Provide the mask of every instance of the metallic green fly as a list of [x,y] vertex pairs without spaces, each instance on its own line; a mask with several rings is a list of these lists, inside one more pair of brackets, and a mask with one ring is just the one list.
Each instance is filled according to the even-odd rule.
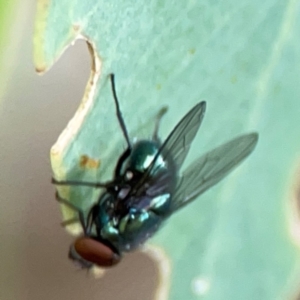
[[[89,268],[95,264],[102,267],[112,266],[119,262],[123,252],[132,251],[142,244],[158,230],[163,222],[175,212],[193,201],[201,194],[221,180],[250,154],[254,149],[258,140],[258,133],[252,133],[240,136],[208,152],[196,160],[185,170],[181,174],[179,171],[189,151],[192,142],[202,122],[206,107],[206,102],[199,102],[187,113],[175,127],[162,144],[157,136],[159,120],[157,121],[152,140],[142,140],[132,143],[129,137],[117,98],[113,73],[110,78],[118,119],[127,144],[127,148],[117,161],[112,181],[103,183],[99,182],[57,181],[51,180],[56,185],[67,185],[88,186],[92,188],[103,188],[104,190],[97,203],[91,207],[87,217],[80,208],[76,207],[70,202],[61,198],[57,195],[57,200],[66,205],[78,213],[78,219],[83,229],[83,235],[75,240],[70,248],[69,255],[70,259],[74,260],[84,268]],[[72,220],[66,224],[77,220]]]

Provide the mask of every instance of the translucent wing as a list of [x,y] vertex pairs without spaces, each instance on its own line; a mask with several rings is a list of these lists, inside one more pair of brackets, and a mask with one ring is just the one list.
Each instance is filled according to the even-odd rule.
[[172,158],[179,170],[189,150],[192,142],[195,137],[202,122],[204,115],[206,107],[206,102],[202,101],[193,107],[182,119],[175,127],[163,144],[160,149],[160,153],[163,153],[165,159],[168,159],[168,156]]
[[221,180],[250,154],[254,149],[258,140],[258,133],[252,133],[250,134],[244,135],[234,139],[218,147],[204,155],[192,163],[184,172],[178,181],[171,205],[171,213],[188,204],[201,194]]
[[163,154],[164,159],[166,160],[170,159],[175,165],[177,170],[179,170],[187,155],[190,148],[192,142],[200,126],[204,116],[206,106],[206,102],[202,101],[194,106],[181,120],[175,127],[162,145],[157,153],[148,169],[145,173],[143,177],[138,183],[134,190],[136,190],[143,186],[144,183],[148,181],[151,176],[150,175],[154,169],[156,161],[160,154]]

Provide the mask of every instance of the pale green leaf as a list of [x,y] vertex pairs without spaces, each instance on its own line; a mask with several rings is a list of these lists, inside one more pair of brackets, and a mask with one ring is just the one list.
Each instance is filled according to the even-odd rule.
[[[83,101],[77,112],[52,149],[51,158],[54,175],[59,180],[66,179],[104,181],[111,178],[115,162],[126,145],[116,118],[108,74],[115,73],[117,89],[122,110],[131,138],[150,137],[153,130],[155,116],[164,105],[169,105],[169,110],[163,120],[160,133],[163,140],[184,114],[198,101],[206,99],[208,107],[204,122],[191,150],[187,163],[206,151],[242,133],[258,131],[260,135],[258,147],[246,162],[219,185],[172,218],[151,242],[165,249],[171,265],[170,299],[249,300],[256,299],[271,300],[292,298],[298,267],[298,250],[293,244],[291,233],[292,221],[290,212],[298,194],[296,173],[300,146],[300,86],[298,82],[300,77],[299,2],[295,0],[283,1],[181,1],[166,0],[136,1],[94,1],[40,0],[36,24],[35,45],[36,69],[42,72],[48,69],[74,39],[84,37],[89,41],[92,55],[92,72]],[[60,189],[63,196],[87,210],[101,192],[85,188]],[[69,211],[64,210],[64,219],[71,216]]]

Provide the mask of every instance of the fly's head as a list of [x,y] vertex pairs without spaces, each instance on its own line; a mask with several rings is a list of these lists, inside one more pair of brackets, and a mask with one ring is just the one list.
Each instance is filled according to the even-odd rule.
[[100,241],[92,237],[82,236],[75,240],[75,241],[70,247],[69,254],[69,258],[76,264],[80,267],[84,269],[90,269],[94,265],[101,267],[110,267],[115,265],[120,262],[121,256],[113,247],[108,245],[102,241]]

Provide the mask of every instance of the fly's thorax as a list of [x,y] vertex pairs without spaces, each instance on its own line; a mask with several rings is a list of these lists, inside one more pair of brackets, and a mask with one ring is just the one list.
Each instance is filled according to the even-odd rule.
[[118,188],[113,192],[104,192],[100,197],[98,204],[95,206],[93,219],[98,237],[105,241],[107,241],[112,245],[119,251],[120,249],[119,245],[122,244],[122,238],[119,232],[119,223],[125,214],[126,215],[128,210],[123,199],[118,198],[118,195],[122,189]]
[[[148,140],[141,140],[134,144],[131,153],[128,158],[124,165],[122,172],[126,176],[125,172],[129,170],[135,173],[144,173],[149,167],[159,151],[160,144],[154,141]],[[153,171],[164,169],[168,167],[166,162],[160,153],[155,162],[155,167],[154,165]]]
[[[100,199],[96,213],[95,219],[94,219],[98,234],[98,237],[112,245],[117,249],[119,253],[130,251],[142,244],[156,231],[163,220],[169,208],[171,194],[164,194],[156,196],[156,197],[145,195],[139,197],[131,196],[126,201],[114,198],[108,193],[104,193]],[[124,204],[124,210],[118,208]]]
[[107,192],[103,193],[100,197],[98,204],[94,208],[94,214],[93,218],[96,224],[97,228],[101,229],[109,223],[116,224],[121,216],[127,213],[126,203],[123,198],[119,198],[119,194],[125,193],[122,188],[115,191],[115,193]]
[[[107,241],[117,249],[120,253],[124,251],[131,251],[146,241],[159,227],[161,223],[168,214],[175,180],[176,173],[173,167],[172,161],[165,160],[163,154],[159,153],[160,149],[159,143],[148,140],[143,140],[134,144],[129,157],[125,160],[120,173],[121,176],[116,178],[113,185],[105,192],[101,196],[98,203],[98,208],[94,217],[97,233],[100,238]],[[151,172],[147,173],[151,166]],[[152,165],[154,158],[155,160],[154,165]]]

